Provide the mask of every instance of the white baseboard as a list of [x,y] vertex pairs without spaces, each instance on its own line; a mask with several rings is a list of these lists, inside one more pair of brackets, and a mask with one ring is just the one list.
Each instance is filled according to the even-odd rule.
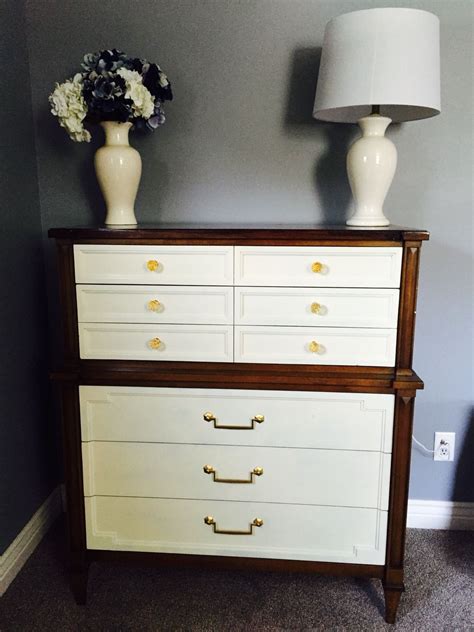
[[474,530],[474,503],[467,503],[447,501],[413,500],[409,500],[407,526],[407,528],[457,530]]
[[0,558],[0,596],[2,596],[37,546],[52,524],[62,511],[62,493],[60,484],[51,494],[36,512],[4,553]]

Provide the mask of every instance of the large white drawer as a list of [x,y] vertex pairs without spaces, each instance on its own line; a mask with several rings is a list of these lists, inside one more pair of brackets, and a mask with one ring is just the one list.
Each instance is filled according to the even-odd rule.
[[322,287],[363,287],[398,288],[400,284],[402,253],[402,247],[287,247],[235,246],[235,284],[242,286],[299,286]]
[[235,287],[235,324],[240,325],[273,325],[349,327],[397,328],[399,291],[395,289],[326,288],[295,288],[273,287],[269,288],[259,287]]
[[[102,442],[82,443],[84,471],[84,495],[89,496],[120,496],[203,499],[364,507],[387,510],[391,454],[377,452],[229,446],[150,443]],[[234,481],[252,481],[246,483]]]
[[215,325],[164,325],[100,323],[79,323],[79,332],[80,358],[85,359],[116,359],[170,361],[192,361],[233,362],[233,326]]
[[[91,549],[145,551],[175,553],[288,559],[383,565],[385,559],[387,512],[374,509],[319,506],[229,502],[223,501],[162,499],[115,497],[93,497],[85,499],[87,547]],[[250,531],[251,522],[259,518],[264,521],[260,527],[252,527],[252,533],[246,536],[214,533],[214,525],[204,523],[207,516],[215,519],[217,529]]]
[[98,245],[79,245],[74,245],[75,275],[77,283],[119,283],[193,285],[233,285],[233,246],[198,246]]
[[[124,441],[290,447],[374,451],[391,452],[394,405],[394,395],[387,394],[266,391],[219,389],[165,388],[120,386],[79,386],[82,441]],[[208,422],[203,417],[209,412],[217,420]],[[256,415],[263,416],[263,423],[251,422]]]
[[105,322],[187,324],[233,324],[233,289],[229,287],[172,286],[114,285],[77,285],[77,305],[79,322]]
[[377,366],[389,367],[395,364],[396,339],[397,329],[346,328],[338,327],[333,328],[243,326],[238,326],[234,328],[235,349],[234,356],[235,362],[252,363],[336,365]]

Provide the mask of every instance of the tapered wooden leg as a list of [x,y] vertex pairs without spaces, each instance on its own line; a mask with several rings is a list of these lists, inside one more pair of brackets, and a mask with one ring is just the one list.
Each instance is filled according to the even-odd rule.
[[73,595],[77,604],[80,605],[85,605],[87,600],[87,591],[88,577],[89,565],[85,565],[84,567],[77,569],[77,568],[70,571],[70,584]]
[[400,600],[401,595],[404,590],[404,585],[388,585],[383,582],[383,586],[385,598],[385,620],[387,623],[394,624],[396,620],[397,611]]

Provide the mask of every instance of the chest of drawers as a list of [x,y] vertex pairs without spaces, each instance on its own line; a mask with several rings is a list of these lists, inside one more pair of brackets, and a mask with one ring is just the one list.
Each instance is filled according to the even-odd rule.
[[416,391],[424,385],[411,369],[419,253],[427,232],[399,228],[369,229],[301,227],[246,228],[161,226],[133,229],[52,229],[49,235],[57,239],[64,339],[64,363],[54,376],[60,388],[62,400],[71,582],[78,603],[85,600],[89,562],[134,555],[149,563],[305,571],[381,578],[386,595],[386,620],[393,623],[403,585],[403,561],[413,407]]

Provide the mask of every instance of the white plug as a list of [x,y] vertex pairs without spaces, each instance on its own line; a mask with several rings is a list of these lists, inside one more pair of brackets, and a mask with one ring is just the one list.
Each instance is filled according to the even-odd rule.
[[435,432],[434,449],[434,453],[433,457],[435,461],[454,461],[455,439],[455,433],[451,432]]

